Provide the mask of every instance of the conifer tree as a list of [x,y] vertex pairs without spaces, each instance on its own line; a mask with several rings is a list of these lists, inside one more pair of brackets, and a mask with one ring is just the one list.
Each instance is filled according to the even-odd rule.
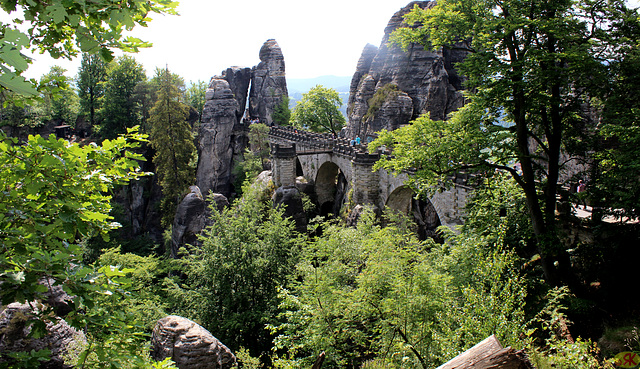
[[162,204],[163,222],[165,226],[169,225],[172,221],[176,208],[181,196],[192,182],[194,177],[194,170],[190,164],[195,156],[195,148],[190,126],[187,121],[188,115],[188,106],[179,101],[179,90],[173,83],[172,76],[168,69],[156,71],[158,84],[157,100],[151,111],[149,120],[151,128],[150,137],[151,144],[156,151],[153,160],[164,197]]

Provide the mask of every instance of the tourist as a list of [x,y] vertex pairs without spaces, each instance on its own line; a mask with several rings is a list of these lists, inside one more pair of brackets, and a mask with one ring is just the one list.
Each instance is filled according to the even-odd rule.
[[355,139],[355,141],[356,145],[360,145],[361,141],[360,137],[358,135]]
[[584,209],[586,210],[587,209],[586,202],[586,192],[585,194],[586,189],[586,185],[583,180],[579,180],[577,187],[578,204],[577,208],[580,208],[580,204],[582,204]]

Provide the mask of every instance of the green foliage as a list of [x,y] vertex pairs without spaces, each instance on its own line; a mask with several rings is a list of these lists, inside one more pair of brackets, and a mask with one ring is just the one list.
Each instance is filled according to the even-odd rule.
[[166,70],[156,70],[158,87],[158,99],[151,111],[150,123],[151,127],[150,141],[155,151],[153,160],[164,197],[162,205],[163,223],[166,226],[172,223],[176,208],[183,194],[187,192],[188,186],[192,184],[195,176],[194,169],[191,165],[196,151],[190,126],[186,119],[188,118],[188,107],[179,101],[180,95],[170,72]]
[[[46,301],[47,287],[42,281],[51,286],[61,286],[65,292],[74,297],[73,311],[64,318],[71,326],[81,329],[87,327],[93,332],[102,332],[106,335],[129,330],[118,313],[109,311],[104,299],[117,294],[120,300],[128,283],[123,272],[114,267],[89,267],[82,264],[82,249],[78,244],[79,239],[98,234],[106,237],[109,230],[117,227],[109,213],[111,206],[109,193],[112,189],[144,174],[138,171],[137,161],[143,158],[128,151],[137,147],[142,137],[132,129],[128,136],[105,141],[99,146],[94,144],[81,147],[63,140],[58,140],[52,135],[47,139],[33,135],[22,145],[0,133],[0,185],[3,189],[3,199],[0,203],[0,235],[2,239],[2,251],[0,261],[1,304],[6,305],[13,302]],[[44,331],[45,321],[53,319],[53,309],[45,304],[30,323],[34,337],[40,337]]]
[[274,124],[279,125],[285,126],[290,125],[291,115],[291,111],[289,107],[290,99],[288,96],[283,96],[279,104],[275,108],[272,117]]
[[75,125],[76,120],[79,109],[79,103],[78,96],[70,85],[71,79],[63,74],[67,71],[63,68],[58,66],[52,66],[49,73],[42,76],[40,80],[40,86],[41,90],[45,91],[43,95],[43,102],[45,113],[42,117],[43,120],[53,120],[59,123],[63,123]]
[[[578,369],[601,368],[613,369],[612,360],[602,360],[598,346],[589,340],[585,341],[578,337],[575,341],[566,339],[568,321],[565,314],[566,306],[566,301],[569,297],[569,293],[566,287],[551,289],[545,298],[547,304],[529,324],[534,325],[540,325],[545,338],[545,345],[541,347],[530,346],[529,352],[530,359],[536,368],[544,369],[551,368]],[[530,330],[529,334],[534,333]]]
[[345,118],[342,114],[339,109],[342,105],[342,101],[337,91],[330,88],[326,88],[321,85],[317,85],[304,94],[301,99],[294,108],[291,119],[294,126],[310,130],[316,132],[329,132],[337,135],[345,123]]
[[104,84],[107,78],[107,64],[97,55],[93,54],[83,53],[76,83],[82,111],[82,113],[89,116],[89,121],[92,126],[96,124],[98,120],[97,114],[102,106],[102,98],[104,95]]
[[191,81],[189,88],[186,89],[185,94],[186,103],[193,107],[198,112],[199,116],[199,122],[201,122],[204,105],[206,101],[205,97],[208,84],[206,81],[199,80],[195,82]]
[[394,98],[398,95],[398,86],[392,83],[390,83],[377,90],[374,95],[368,102],[369,107],[366,113],[363,118],[364,121],[374,118],[378,111],[382,106],[384,102]]
[[597,164],[592,181],[587,187],[589,196],[595,205],[605,205],[605,212],[621,217],[637,218],[640,214],[640,185],[636,175],[640,170],[640,156],[636,150],[640,145],[640,103],[633,97],[640,93],[640,77],[637,72],[640,67],[640,52],[636,46],[620,63],[615,65],[615,78],[612,82],[603,105],[603,119],[596,132],[596,148],[591,153]]
[[23,127],[36,127],[40,126],[44,123],[44,119],[48,117],[44,101],[36,99],[26,99],[12,91],[0,89],[0,121],[2,126]]
[[127,276],[131,281],[130,294],[126,299],[114,302],[110,308],[114,311],[123,311],[130,315],[134,320],[144,327],[144,331],[151,331],[157,321],[167,315],[168,307],[167,299],[159,282],[169,271],[168,263],[154,256],[141,256],[128,253],[121,253],[119,248],[106,250],[98,259],[97,264],[105,266],[113,265],[129,272]]
[[105,90],[104,95],[101,114],[103,118],[100,128],[100,133],[102,137],[111,138],[123,133],[129,128],[139,124],[141,119],[134,96],[135,88],[138,83],[146,80],[145,72],[142,65],[136,62],[134,58],[125,55],[110,63],[107,70],[107,80],[104,86]]
[[253,356],[258,357],[269,351],[272,341],[264,327],[267,322],[272,321],[276,313],[278,304],[277,289],[286,285],[297,259],[298,247],[293,221],[283,218],[282,211],[271,208],[267,198],[263,200],[261,188],[246,187],[243,196],[231,207],[220,212],[212,208],[212,226],[207,228],[202,239],[202,248],[189,257],[182,270],[187,274],[191,292],[187,290],[177,290],[179,286],[172,283],[174,297],[187,299],[184,309],[196,312],[195,317],[218,338],[233,350],[246,346]]
[[[94,54],[99,52],[103,59],[109,61],[113,58],[111,49],[119,49],[126,52],[137,52],[139,48],[152,45],[134,37],[122,35],[137,25],[146,26],[149,20],[149,13],[174,14],[177,3],[169,0],[139,1],[122,2],[113,0],[79,1],[63,1],[57,0],[45,3],[22,0],[11,0],[0,3],[3,11],[15,17],[12,24],[0,23],[0,68],[4,72],[0,76],[0,86],[23,95],[36,95],[35,81],[26,81],[20,74],[27,69],[31,59],[22,54],[22,50],[46,52],[55,59],[62,58],[71,59],[81,51]],[[27,31],[18,30],[26,25]]]
[[269,325],[275,335],[274,364],[278,367],[309,367],[321,351],[326,351],[325,367],[359,367],[368,361],[376,359],[393,367],[434,367],[494,333],[509,345],[519,344],[518,334],[524,327],[523,303],[525,295],[525,285],[515,270],[515,257],[480,236],[448,234],[446,244],[422,243],[403,226],[380,227],[374,224],[372,213],[364,214],[356,229],[326,224],[322,236],[305,247],[298,268],[301,282],[292,290],[282,290],[280,323]]
[[[449,121],[456,129],[447,128],[445,123],[425,123],[413,133],[425,135],[410,139],[411,144],[421,143],[412,149],[402,141],[409,138],[409,129],[394,136],[387,136],[376,144],[396,143],[395,148],[402,147],[385,166],[396,170],[409,168],[408,164],[416,165],[419,179],[413,180],[419,192],[461,169],[490,168],[508,172],[523,191],[547,282],[553,285],[560,283],[555,264],[565,251],[558,248],[555,219],[555,208],[561,170],[565,161],[560,154],[581,140],[585,119],[582,109],[611,75],[611,61],[620,60],[628,50],[635,46],[639,36],[637,32],[638,16],[636,11],[628,10],[622,0],[615,0],[603,5],[595,1],[532,2],[521,0],[495,1],[444,0],[431,9],[414,8],[405,18],[409,26],[395,31],[391,39],[406,48],[412,42],[418,42],[429,48],[453,48],[469,52],[464,61],[457,66],[466,79],[468,106],[452,114]],[[515,169],[511,163],[520,163],[522,172]],[[414,156],[405,157],[407,151]]]

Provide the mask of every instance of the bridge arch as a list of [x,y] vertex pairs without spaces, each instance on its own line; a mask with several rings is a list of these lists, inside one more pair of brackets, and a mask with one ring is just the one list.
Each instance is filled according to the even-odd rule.
[[425,239],[429,237],[438,239],[436,232],[437,227],[442,225],[439,214],[434,206],[429,199],[424,199],[417,197],[415,192],[409,186],[403,185],[398,187],[388,196],[385,207],[394,211],[400,212],[409,216],[415,221],[417,228],[417,232],[420,239]]
[[338,214],[343,202],[345,194],[347,190],[347,181],[344,171],[336,164],[330,161],[325,161],[318,169],[315,181],[316,194],[321,215]]

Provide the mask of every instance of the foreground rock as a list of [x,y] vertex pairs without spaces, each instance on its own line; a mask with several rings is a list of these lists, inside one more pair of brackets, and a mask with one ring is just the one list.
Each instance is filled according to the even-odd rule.
[[168,357],[172,359],[180,369],[224,369],[231,368],[236,364],[236,359],[229,349],[205,329],[191,320],[181,317],[172,315],[159,320],[154,328],[151,342],[152,358],[157,361],[161,361]]
[[[36,339],[27,336],[32,331],[27,321],[33,313],[32,307],[28,304],[12,303],[3,308],[5,309],[0,313],[0,356],[12,352],[29,352],[33,350],[37,351],[47,349],[51,351],[50,361],[41,364],[41,368],[53,369],[62,368],[69,368],[64,362],[63,358],[74,342],[86,342],[84,334],[70,326],[62,318],[56,322],[47,322],[46,327],[47,334],[44,337]],[[4,362],[0,357],[0,364]]]

